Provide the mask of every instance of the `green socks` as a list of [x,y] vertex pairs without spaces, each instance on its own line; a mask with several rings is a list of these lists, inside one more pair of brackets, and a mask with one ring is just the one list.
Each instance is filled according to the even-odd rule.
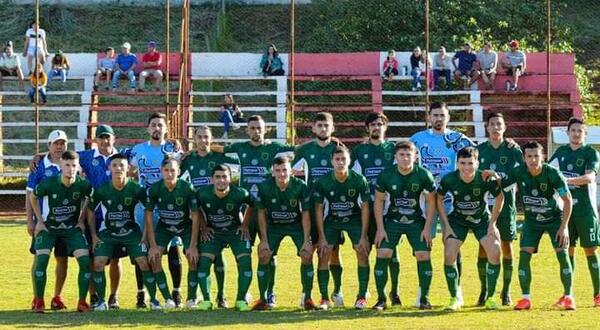
[[274,290],[276,272],[276,268],[277,264],[275,255],[271,259],[270,266],[268,287],[267,290],[267,294],[273,294]]
[[417,266],[419,286],[421,290],[421,297],[428,297],[430,287],[432,279],[432,273],[433,273],[431,260],[426,260],[422,261],[417,261]]
[[320,292],[321,296],[321,299],[328,300],[329,300],[329,298],[328,287],[330,274],[329,276],[330,269],[319,269],[317,272],[317,278]]
[[257,276],[259,291],[259,299],[260,299],[264,301],[266,300],[266,292],[268,288],[269,278],[270,265],[268,264],[259,264],[257,268]]
[[202,293],[204,301],[211,301],[210,292],[210,268],[213,261],[207,257],[201,256],[199,262],[198,270],[197,274],[198,280],[198,284]]
[[106,281],[105,273],[103,269],[102,271],[96,272],[96,270],[93,274],[93,280],[95,285],[96,293],[98,296],[100,300],[104,301],[105,297]]
[[142,273],[143,279],[151,301],[157,300],[156,299],[156,281],[151,271],[149,270],[147,271],[142,271]]
[[531,259],[531,254],[527,252],[521,251],[520,254],[518,270],[519,272],[519,280],[523,296],[524,295],[529,295],[530,293],[531,277],[532,279],[530,263]]
[[477,264],[478,276],[480,281],[481,289],[482,292],[486,290],[487,280],[486,282],[486,277],[487,257],[481,258],[482,257],[478,258]]
[[153,275],[155,279],[156,285],[160,291],[164,299],[167,300],[172,298],[169,289],[166,279],[166,275],[165,274],[162,270],[158,272],[153,274]]
[[78,257],[77,260],[79,268],[78,278],[79,300],[85,300],[88,292],[89,286],[89,281],[91,276],[90,269],[90,257],[86,255]]
[[590,272],[594,293],[594,297],[598,295],[600,290],[600,282],[599,263],[599,259],[597,254],[596,254],[592,256],[587,256],[588,267]]
[[197,289],[198,285],[197,278],[197,270],[195,269],[188,269],[187,281],[188,287],[188,300],[195,300],[197,297]]
[[389,264],[389,268],[391,284],[391,291],[390,289],[391,294],[397,294],[398,290],[399,281],[400,265],[398,256],[397,251],[397,249],[394,249],[393,254],[391,260]]
[[224,295],[225,270],[226,266],[222,253],[221,253],[217,255],[216,256],[214,262],[214,269],[215,277],[217,285],[217,297],[218,299],[222,299]]
[[560,275],[561,281],[563,285],[564,291],[564,295],[572,295],[572,273],[573,273],[571,264],[566,250],[562,250],[556,253],[560,266]]
[[509,292],[512,279],[513,267],[513,259],[503,259],[502,261],[503,275],[503,287],[502,291],[505,292]]
[[458,286],[459,286],[458,271],[456,264],[452,264],[454,265],[444,265],[444,271],[447,284],[451,297],[456,297]]
[[46,272],[48,265],[50,256],[47,254],[36,255],[36,262],[34,272],[34,280],[36,292],[38,298],[43,298],[44,296],[45,289],[47,277],[47,272]]
[[358,293],[357,297],[360,298],[365,298],[368,286],[370,271],[368,266],[358,266],[357,269],[359,286],[358,291]]
[[311,296],[313,286],[314,269],[312,264],[304,265],[306,264],[301,264],[300,270],[301,276],[302,289],[305,299],[313,298]]
[[491,298],[492,297],[494,296],[496,288],[497,282],[500,272],[500,264],[495,264],[495,265],[488,262],[487,265],[486,275],[487,285],[487,297]]
[[245,300],[246,293],[248,292],[252,278],[252,271],[251,260],[249,255],[245,255],[243,256],[237,257],[238,275],[238,291],[236,301],[241,301]]
[[391,268],[390,263],[391,259],[387,258],[381,258],[377,257],[376,262],[374,268],[374,272],[375,280],[378,296],[378,300],[386,300],[385,290],[385,286],[387,282],[388,278],[388,267]]
[[333,291],[334,293],[338,293],[341,291],[343,267],[341,265],[335,264],[330,264],[329,268],[333,279],[334,287]]

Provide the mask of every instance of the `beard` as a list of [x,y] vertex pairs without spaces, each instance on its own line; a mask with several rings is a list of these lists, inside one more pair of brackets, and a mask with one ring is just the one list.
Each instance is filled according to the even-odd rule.
[[372,139],[376,140],[380,138],[381,137],[381,133],[378,131],[373,131],[375,132],[371,132],[370,137],[370,139]]
[[151,134],[151,138],[154,140],[160,140],[161,138],[161,133],[159,132],[154,132]]
[[331,138],[331,135],[321,136],[322,135],[317,135],[317,139],[319,139],[321,141],[326,141]]

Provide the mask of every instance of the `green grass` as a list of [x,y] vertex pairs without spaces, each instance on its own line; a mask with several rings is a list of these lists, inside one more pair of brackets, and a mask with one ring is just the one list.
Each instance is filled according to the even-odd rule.
[[[579,310],[570,312],[556,310],[551,307],[562,291],[558,273],[557,262],[548,240],[544,238],[539,253],[533,259],[533,283],[532,287],[534,310],[527,312],[515,312],[505,306],[496,311],[487,311],[473,306],[479,292],[479,285],[475,268],[476,244],[473,238],[469,237],[463,251],[464,269],[463,286],[467,307],[460,312],[450,313],[443,311],[442,307],[447,301],[448,295],[442,269],[442,251],[438,237],[433,250],[434,270],[431,298],[435,308],[431,311],[419,311],[411,307],[416,293],[416,267],[406,241],[401,244],[401,297],[405,305],[378,314],[370,310],[356,311],[350,308],[313,312],[301,312],[297,307],[300,290],[299,264],[292,242],[285,240],[280,251],[276,287],[279,307],[273,311],[242,313],[231,310],[218,310],[210,312],[180,310],[169,312],[133,311],[135,291],[133,268],[124,260],[124,273],[119,296],[123,310],[113,312],[80,314],[75,313],[77,265],[71,258],[64,296],[69,308],[67,312],[47,313],[43,315],[36,315],[27,311],[31,298],[30,266],[32,258],[27,251],[30,241],[26,233],[24,218],[0,220],[0,251],[11,251],[10,255],[0,258],[0,292],[0,328],[92,328],[115,326],[123,328],[156,328],[207,327],[211,329],[247,329],[252,326],[264,329],[378,329],[399,326],[406,328],[445,328],[460,327],[469,329],[496,328],[594,328],[597,324],[597,310],[591,307],[591,285],[583,253],[578,251],[577,271],[575,275],[575,292]],[[344,269],[344,281],[343,290],[347,305],[351,304],[357,288],[355,261],[350,247],[347,243],[342,249]],[[227,262],[226,295],[231,303],[234,298],[236,269],[230,250],[225,250]],[[46,298],[48,304],[54,287],[54,262],[50,262]],[[518,282],[515,269],[512,292],[515,299],[519,297]],[[250,289],[253,296],[258,296],[255,278]],[[371,274],[370,293],[375,295],[375,288]],[[316,282],[314,293],[317,297]]]

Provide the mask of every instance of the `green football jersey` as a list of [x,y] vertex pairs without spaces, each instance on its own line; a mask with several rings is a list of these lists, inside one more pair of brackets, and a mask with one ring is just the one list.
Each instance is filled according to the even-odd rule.
[[357,145],[352,152],[352,169],[356,172],[363,175],[367,180],[369,184],[371,193],[370,204],[372,207],[374,200],[375,189],[378,177],[385,169],[393,166],[395,161],[394,157],[395,151],[395,144],[389,141],[385,141],[379,145],[375,145],[371,143],[365,143]]
[[255,199],[258,193],[258,185],[264,182],[267,178],[271,177],[271,168],[273,159],[279,155],[286,155],[293,156],[294,147],[276,142],[272,142],[257,146],[252,145],[249,141],[230,144],[224,147],[224,154],[235,154],[239,160],[240,166],[240,186],[247,189]]
[[295,156],[293,163],[293,168],[296,170],[304,170],[306,181],[310,189],[312,190],[319,179],[328,173],[333,169],[333,165],[331,163],[333,153],[337,147],[337,143],[331,142],[326,147],[320,147],[316,140],[300,146],[296,149]]
[[324,205],[324,221],[346,222],[351,221],[361,221],[361,206],[362,202],[368,201],[370,197],[369,187],[365,177],[362,175],[350,170],[348,176],[344,182],[340,182],[336,179],[334,171],[324,176],[317,182],[314,194],[316,203],[320,203]]
[[110,235],[118,237],[126,236],[135,231],[140,229],[135,220],[135,208],[138,203],[145,204],[147,200],[147,195],[145,189],[137,183],[131,180],[127,180],[127,182],[121,190],[116,189],[111,180],[93,192],[88,208],[94,211],[100,207],[104,220],[99,228],[99,232],[105,231]]
[[93,190],[90,182],[78,176],[75,179],[74,183],[68,187],[63,184],[60,175],[47,178],[37,184],[33,192],[35,196],[42,199],[42,206],[41,211],[44,221],[45,226],[49,229],[70,229],[77,225],[80,214],[83,201],[91,195]]
[[268,180],[259,186],[258,198],[256,200],[256,209],[264,209],[266,213],[267,223],[272,224],[296,224],[302,222],[302,211],[308,210],[310,199],[310,195],[306,183],[299,179],[291,177],[288,186],[282,191],[277,185],[274,178]]
[[437,190],[439,195],[443,197],[449,192],[452,200],[451,208],[448,214],[449,221],[455,221],[466,224],[479,224],[488,222],[490,218],[490,212],[486,202],[489,194],[496,197],[500,194],[502,190],[497,181],[491,178],[484,182],[482,175],[482,171],[478,170],[475,174],[474,180],[469,183],[464,182],[460,177],[459,171],[457,170],[448,174],[443,177]]
[[229,165],[234,172],[239,162],[238,160],[220,153],[209,152],[205,157],[200,156],[197,151],[193,151],[181,162],[181,178],[189,182],[191,182],[196,189],[201,186],[205,186],[212,183],[212,173],[215,166],[221,164]]
[[179,234],[191,228],[190,210],[194,212],[198,210],[197,202],[193,186],[189,182],[179,179],[177,181],[173,191],[168,191],[163,178],[151,187],[148,193],[148,200],[146,204],[146,210],[152,211],[156,208],[158,210],[159,218],[158,226],[174,234]]
[[518,185],[519,192],[524,206],[525,220],[542,224],[549,223],[553,221],[560,221],[562,209],[562,199],[558,196],[568,193],[568,188],[565,179],[559,170],[547,164],[543,164],[541,173],[535,177],[530,174],[525,165],[514,169],[509,174],[507,179],[502,182],[503,186]]
[[208,225],[212,227],[215,231],[231,231],[235,232],[241,224],[243,220],[242,215],[242,209],[254,206],[252,198],[247,190],[243,188],[231,185],[229,193],[224,198],[219,198],[215,193],[213,184],[201,187],[197,190],[196,195],[199,209],[201,210]]
[[411,224],[415,222],[424,222],[426,215],[426,193],[435,192],[435,182],[431,173],[422,166],[415,165],[410,173],[406,175],[401,174],[396,166],[384,170],[377,180],[376,191],[389,194],[389,205],[384,220],[402,224]]
[[[490,170],[494,171],[500,175],[502,179],[506,179],[509,172],[513,169],[520,166],[524,166],[523,152],[517,146],[510,148],[507,146],[506,142],[502,142],[496,150],[489,141],[476,146],[479,152],[479,170]],[[504,192],[504,203],[499,218],[516,219],[516,188],[512,187]],[[495,198],[491,195],[487,205],[493,206],[495,202]]]
[[[599,152],[589,145],[585,145],[574,151],[569,145],[565,145],[558,148],[549,161],[550,165],[560,170],[565,178],[582,176],[589,170],[598,174],[599,168]],[[573,201],[573,210],[572,215],[577,217],[590,215],[590,214],[598,218],[598,214],[596,206],[596,193],[597,187],[596,182],[580,186],[573,185],[569,185],[569,189],[572,195]]]

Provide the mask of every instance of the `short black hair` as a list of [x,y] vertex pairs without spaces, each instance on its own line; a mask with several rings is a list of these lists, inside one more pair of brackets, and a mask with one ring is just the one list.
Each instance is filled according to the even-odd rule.
[[213,177],[214,175],[217,171],[221,171],[228,172],[231,177],[231,170],[229,166],[225,164],[217,164],[213,169],[212,173]]
[[504,120],[504,117],[502,113],[496,112],[492,112],[487,118],[486,123],[489,124],[490,120],[493,118],[500,118]]
[[156,112],[150,115],[147,122],[147,125],[149,125],[152,120],[158,118],[165,120],[165,122],[167,121],[166,118],[167,118],[165,114],[164,113]]
[[315,115],[314,122],[323,121],[328,121],[333,122],[333,115],[332,117],[331,113],[325,112],[320,112]]
[[466,147],[458,151],[457,155],[457,159],[462,158],[469,158],[473,157],[476,159],[478,159],[479,154],[477,148],[473,147]]
[[75,153],[77,152],[70,150],[66,150],[68,151],[63,152],[61,156],[61,159],[64,160],[77,160],[80,158],[78,153]]
[[248,125],[250,122],[257,121],[262,121],[263,123],[265,122],[263,118],[261,117],[263,116],[257,115],[253,115],[249,117],[247,123],[248,121]]
[[389,123],[389,119],[388,118],[384,113],[380,112],[372,112],[368,114],[365,120],[365,126],[368,126],[373,122],[379,119],[382,119],[386,125]]
[[526,149],[538,149],[542,151],[545,149],[543,147],[539,142],[535,141],[528,141],[528,142],[524,144],[523,148],[524,152]]
[[109,162],[110,162],[114,160],[119,160],[124,159],[129,165],[129,157],[126,155],[122,153],[117,153],[109,158]]
[[430,112],[435,109],[444,109],[448,110],[447,105],[445,102],[434,102],[430,104],[429,109]]
[[112,51],[110,50],[114,51],[114,48],[112,47],[107,47],[105,50],[105,52]]
[[171,162],[175,162],[178,166],[179,165],[179,161],[176,158],[167,156],[167,157],[164,158],[161,164],[161,167],[163,167],[167,165],[167,164]]
[[336,154],[342,153],[346,153],[346,154],[350,155],[350,151],[349,150],[346,146],[342,145],[338,145],[334,151],[333,150],[332,157]]
[[274,157],[272,164],[273,165],[280,165],[288,163],[292,164],[291,163],[291,158],[286,156],[279,156],[275,158]]
[[414,143],[410,141],[399,141],[395,146],[395,152],[397,152],[400,150],[407,150],[416,151],[416,147]]
[[569,131],[572,125],[576,124],[585,125],[584,121],[580,118],[575,117],[571,117],[568,122],[567,127],[567,131]]

